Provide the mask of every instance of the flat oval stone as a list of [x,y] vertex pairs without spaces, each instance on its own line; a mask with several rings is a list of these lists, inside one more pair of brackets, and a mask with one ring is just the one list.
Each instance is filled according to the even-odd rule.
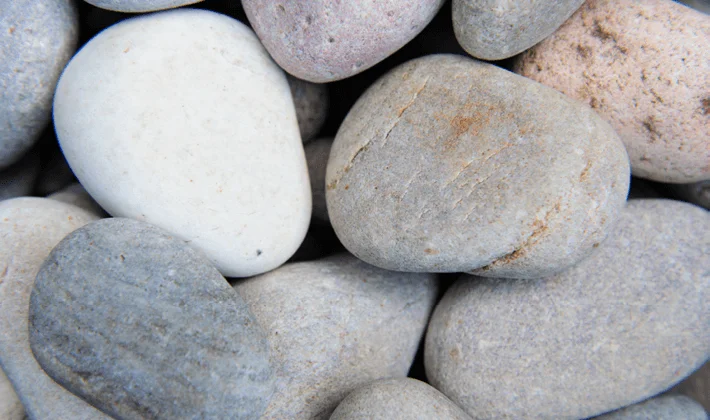
[[255,0],[243,0],[242,4],[252,26],[266,48],[277,63],[289,73],[301,79],[318,83],[329,82],[344,79],[370,68],[399,49],[419,34],[434,17],[443,4],[445,0],[381,0],[376,2],[361,0],[338,2],[327,0],[285,0],[277,2],[267,2]]
[[631,161],[632,173],[636,176],[662,182],[689,183],[710,179],[710,73],[707,66],[710,61],[710,16],[670,0],[590,0],[550,37],[522,55],[514,67],[517,73],[554,88],[589,105],[612,125],[626,146]]
[[110,420],[105,415],[52,380],[37,362],[31,352],[28,331],[28,311],[31,291],[39,268],[56,244],[66,235],[97,218],[77,207],[49,199],[24,197],[0,201],[0,281],[0,365],[11,381],[30,419],[75,420]]
[[364,386],[351,393],[340,403],[329,420],[379,419],[384,420],[428,420],[432,419],[443,420],[472,420],[465,412],[434,388],[423,382],[409,378],[381,380]]
[[708,415],[703,407],[691,398],[684,396],[662,396],[647,400],[643,402],[594,418],[594,420],[647,420],[651,419],[656,420],[708,420]]
[[128,13],[135,13],[150,12],[174,8],[201,2],[203,0],[83,0],[88,3],[100,8],[113,11]]
[[366,262],[389,270],[427,272],[470,272],[496,277],[538,277],[557,272],[583,259],[604,239],[625,202],[629,184],[629,167],[624,147],[609,125],[586,107],[553,90],[492,65],[455,55],[433,55],[410,61],[389,72],[365,92],[346,117],[333,144],[326,175],[326,198],[330,220],[339,238],[348,250]]
[[656,395],[688,375],[709,358],[710,348],[710,254],[710,213],[690,204],[668,200],[630,200],[615,229],[591,256],[565,272],[545,279],[512,281],[465,277],[449,289],[435,311],[428,328],[425,346],[425,366],[429,382],[475,418],[536,418],[579,419],[607,412]]
[[463,48],[474,57],[485,60],[499,60],[511,57],[526,50],[549,36],[561,25],[583,4],[585,0],[538,0],[519,2],[513,2],[505,0],[453,0],[452,7],[453,26],[456,37]]
[[2,369],[0,369],[0,417],[4,420],[22,420],[26,417],[23,405],[16,394],[12,385]]
[[306,144],[304,148],[309,172],[309,176],[311,183],[313,209],[312,216],[320,221],[329,223],[326,200],[326,170],[330,152],[333,142],[333,138],[321,138]]
[[0,17],[0,33],[2,37],[0,44],[0,111],[0,170],[6,168],[21,158],[39,138],[46,125],[50,122],[52,99],[57,81],[62,71],[76,49],[78,38],[78,14],[74,0],[13,0],[3,2]]
[[303,143],[310,141],[321,129],[327,117],[329,102],[328,90],[325,84],[318,84],[309,82],[287,75],[287,78],[293,99],[301,137]]
[[146,221],[169,231],[203,252],[225,276],[238,277],[253,275],[279,267],[295,252],[306,234],[311,214],[311,196],[307,168],[289,87],[285,76],[246,26],[224,15],[201,10],[182,9],[134,17],[109,28],[91,40],[71,61],[58,84],[54,112],[55,125],[62,149],[77,178],[95,200],[112,215]]
[[265,337],[243,300],[204,256],[158,228],[146,223],[122,218],[111,218],[92,223],[70,234],[55,247],[38,273],[29,304],[29,331],[31,348],[38,362],[54,380],[108,414],[120,418],[222,419],[227,418],[258,418],[264,410],[273,390],[273,379]]
[[32,194],[40,169],[40,163],[39,156],[35,153],[31,151],[30,153],[14,164],[0,172],[0,200],[4,200],[17,197],[28,196]]
[[350,255],[342,254],[311,262],[288,264],[269,273],[235,284],[235,289],[243,296],[260,325],[267,331],[276,375],[276,391],[262,419],[327,419],[340,401],[356,388],[378,379],[406,376],[412,363],[437,295],[437,283],[434,275],[395,273],[372,267]]

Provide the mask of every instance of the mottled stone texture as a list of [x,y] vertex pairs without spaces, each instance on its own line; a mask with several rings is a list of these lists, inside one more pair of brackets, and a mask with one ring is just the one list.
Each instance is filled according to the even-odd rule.
[[201,2],[203,0],[83,0],[99,8],[115,11],[133,13],[140,12],[149,12],[174,8]]
[[241,298],[204,256],[161,230],[147,223],[119,218],[100,220],[72,233],[57,245],[39,271],[30,300],[29,324],[30,343],[36,359],[54,380],[108,414],[120,418],[220,419],[229,418],[246,419],[259,418],[273,391],[273,379],[265,337]]
[[330,152],[334,138],[321,138],[307,144],[304,148],[309,172],[309,176],[311,184],[313,209],[312,212],[313,217],[323,222],[329,222],[326,201],[325,185],[326,181],[326,170]]
[[300,133],[303,143],[307,142],[317,135],[324,123],[328,113],[329,99],[327,86],[324,84],[318,84],[309,82],[287,75],[287,78],[293,99]]
[[437,307],[429,325],[425,346],[425,363],[427,376],[431,383],[475,418],[515,419],[530,418],[580,419],[614,410],[656,395],[687,376],[710,356],[710,245],[710,213],[690,204],[668,200],[631,200],[622,214],[616,228],[592,255],[564,273],[546,279],[532,280],[499,280],[465,277],[452,286]]
[[275,1],[243,0],[242,4],[252,26],[266,48],[277,63],[289,73],[301,79],[319,83],[343,79],[366,70],[396,51],[416,36],[433,18],[445,0],[351,0],[347,1],[315,0],[289,0]]
[[583,258],[605,238],[625,200],[630,180],[627,153],[610,126],[586,107],[549,88],[489,64],[459,56],[435,55],[409,61],[389,72],[364,93],[346,117],[333,144],[326,175],[326,196],[329,216],[336,233],[348,250],[366,262],[389,270],[435,272],[475,271],[481,275],[497,277],[538,277],[560,271]]
[[466,51],[474,57],[486,60],[498,60],[511,57],[533,46],[551,34],[583,4],[585,0],[535,0],[529,1],[491,0],[453,0],[453,25],[457,40]]
[[632,173],[636,176],[662,182],[687,183],[710,179],[710,72],[708,68],[710,57],[710,17],[670,0],[589,0],[554,34],[522,55],[515,66],[515,71],[588,104],[611,124],[624,142],[631,160]]
[[661,396],[633,405],[624,408],[595,418],[593,420],[708,420],[708,415],[703,407],[691,398],[684,396]]

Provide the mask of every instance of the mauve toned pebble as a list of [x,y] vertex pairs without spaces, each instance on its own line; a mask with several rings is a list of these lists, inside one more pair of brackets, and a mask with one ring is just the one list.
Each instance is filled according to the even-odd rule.
[[348,254],[340,254],[317,261],[289,264],[269,273],[235,284],[236,291],[243,296],[260,325],[266,330],[271,347],[277,389],[262,419],[327,419],[340,401],[357,387],[382,378],[405,377],[412,363],[437,295],[437,281],[434,275],[389,272],[369,265]]
[[0,369],[0,419],[5,420],[23,420],[25,417],[25,411],[12,385],[2,369]]
[[499,60],[511,57],[530,48],[551,34],[561,25],[583,4],[585,0],[543,0],[521,1],[497,0],[453,0],[453,26],[458,41],[467,52],[477,58],[487,60]]
[[710,353],[710,213],[695,206],[675,200],[629,200],[614,230],[593,254],[565,272],[545,279],[531,280],[487,279],[465,276],[450,288],[435,310],[429,325],[425,345],[426,375],[432,384],[475,418],[532,418],[579,419],[608,412],[654,396],[681,380],[707,360]]
[[0,172],[0,201],[17,197],[28,196],[32,194],[36,180],[38,176],[40,168],[40,161],[38,155],[31,150],[30,153],[14,164]]
[[330,82],[346,78],[370,68],[402,47],[426,27],[443,4],[445,0],[382,0],[374,2],[370,0],[355,0],[336,2],[329,0],[288,0],[269,2],[257,0],[243,0],[242,4],[252,26],[266,48],[277,63],[289,73],[301,79],[318,83]]
[[28,323],[28,314],[30,295],[38,270],[53,248],[63,237],[87,223],[98,218],[74,206],[45,198],[23,197],[0,202],[0,270],[2,281],[0,291],[0,364],[11,381],[30,419],[73,420],[109,420],[107,416],[59,385],[47,375],[37,362],[30,349]]
[[691,398],[684,396],[659,396],[595,418],[593,420],[707,420],[708,416],[704,408]]
[[679,393],[689,396],[700,403],[710,413],[710,360],[701,367],[669,391],[671,393]]
[[362,419],[377,420],[472,420],[465,412],[437,390],[425,383],[411,378],[401,378],[377,381],[362,387],[351,393],[338,405],[330,420],[358,420]]
[[265,336],[244,302],[206,257],[162,230],[147,223],[123,218],[109,218],[88,224],[65,237],[52,251],[38,272],[29,303],[29,337],[32,350],[38,362],[55,381],[108,414],[121,419],[256,419],[262,414],[273,391],[273,378]]
[[554,88],[589,105],[612,125],[623,141],[629,154],[633,175],[661,182],[674,183],[690,183],[710,179],[710,72],[708,66],[710,57],[710,16],[669,0],[589,0],[554,34],[522,55],[514,67],[517,73]]
[[107,213],[93,199],[79,183],[74,183],[55,193],[48,196],[47,198],[71,204],[83,209],[102,218],[107,216]]
[[309,82],[287,75],[287,78],[293,99],[300,132],[303,143],[307,142],[317,135],[326,120],[329,103],[328,90],[326,84],[318,84]]
[[88,3],[100,8],[113,11],[133,13],[157,11],[189,5],[201,2],[203,0],[83,0]]
[[323,222],[329,222],[326,201],[326,171],[328,159],[333,142],[333,138],[320,138],[309,143],[304,146],[309,173],[309,177],[311,182],[313,210],[312,213],[313,217]]
[[710,180],[709,180],[688,184],[676,184],[668,185],[674,195],[681,199],[710,210]]
[[558,92],[490,64],[455,55],[433,55],[409,61],[386,74],[361,96],[339,129],[327,164],[326,195],[329,218],[343,245],[356,256],[373,265],[389,270],[421,272],[470,272],[492,277],[535,278],[564,270],[589,254],[606,236],[626,200],[629,182],[628,158],[622,144],[609,125],[585,106]]
[[5,169],[24,155],[39,138],[42,132],[50,121],[53,95],[57,81],[64,67],[75,51],[78,38],[78,15],[74,0],[6,0],[0,6],[0,88],[0,170]]

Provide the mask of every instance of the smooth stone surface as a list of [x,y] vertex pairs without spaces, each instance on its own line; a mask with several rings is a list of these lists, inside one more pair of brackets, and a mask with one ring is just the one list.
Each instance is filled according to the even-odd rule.
[[688,184],[677,184],[669,185],[673,193],[679,198],[702,207],[706,209],[710,210],[710,180],[709,180]]
[[350,255],[342,254],[312,262],[289,264],[269,273],[235,284],[235,288],[245,299],[258,322],[268,333],[277,380],[277,389],[262,419],[327,419],[340,401],[357,387],[382,378],[405,377],[412,363],[437,294],[437,280],[432,274],[409,274],[389,272],[370,266]]
[[6,168],[23,156],[39,138],[46,125],[50,122],[52,99],[57,81],[64,67],[74,53],[78,39],[78,13],[73,0],[12,0],[2,2],[0,13],[0,32],[2,36],[0,44],[0,114],[0,170]]
[[627,197],[630,171],[624,147],[609,125],[586,107],[553,90],[489,64],[455,55],[433,55],[410,61],[390,71],[361,96],[340,127],[331,152],[326,175],[326,197],[330,221],[344,246],[364,261],[389,270],[427,272],[470,272],[493,277],[539,277],[560,271],[588,255],[607,235]]
[[29,154],[16,163],[0,172],[0,201],[18,197],[31,195],[40,170],[40,161],[38,156],[31,151]]
[[70,234],[55,247],[39,271],[30,299],[29,330],[31,348],[38,362],[54,380],[108,414],[118,418],[222,419],[226,418],[253,419],[262,415],[273,389],[273,380],[266,339],[243,300],[204,256],[160,229],[146,223],[124,218],[111,218],[92,223]]
[[592,255],[564,273],[546,279],[532,280],[494,280],[467,276],[453,285],[438,305],[429,324],[425,346],[426,374],[432,384],[475,418],[535,418],[580,419],[614,410],[656,395],[687,376],[710,356],[710,261],[710,213],[690,204],[668,200],[630,200],[622,214],[616,228]]
[[351,393],[340,403],[329,420],[337,420],[376,419],[387,420],[472,420],[467,414],[436,389],[423,382],[409,378],[401,378],[378,381],[362,387]]
[[595,418],[595,420],[708,420],[708,415],[703,407],[691,398],[684,396],[661,396],[600,416]]
[[201,2],[203,0],[85,0],[86,2],[103,9],[120,12],[133,13],[137,13],[150,12],[174,8]]
[[23,420],[25,417],[25,412],[21,402],[16,394],[12,385],[2,369],[0,369],[0,419],[7,420]]
[[710,74],[707,64],[710,60],[710,17],[670,0],[589,0],[554,34],[521,56],[515,66],[516,72],[560,91],[589,105],[612,125],[623,141],[629,153],[633,175],[661,182],[688,183],[710,179]]
[[326,170],[329,156],[333,142],[333,138],[321,138],[309,143],[304,147],[309,172],[309,176],[311,183],[313,209],[312,214],[314,218],[324,222],[329,222],[326,200]]
[[0,353],[0,364],[12,383],[30,419],[85,420],[111,419],[56,383],[45,373],[35,359],[30,348],[28,332],[28,310],[31,290],[40,266],[53,248],[65,235],[98,218],[93,215],[71,205],[48,199],[24,197],[0,202],[0,299]]
[[710,413],[710,361],[707,361],[704,365],[669,391],[672,393],[680,393],[689,396],[701,404]]
[[445,0],[382,0],[375,2],[367,0],[355,0],[340,2],[325,0],[287,0],[276,2],[267,2],[256,0],[243,0],[242,4],[252,26],[275,61],[287,72],[301,79],[318,83],[329,82],[344,79],[370,68],[399,49],[419,34],[434,17],[443,4]]
[[477,58],[487,60],[499,60],[511,57],[526,50],[549,36],[561,25],[583,4],[585,0],[539,0],[527,1],[489,0],[453,0],[452,7],[453,26],[457,40],[468,53]]
[[135,17],[112,26],[91,40],[71,61],[59,83],[55,100],[54,117],[58,138],[70,166],[85,189],[110,215],[146,221],[171,232],[208,256],[225,277],[244,277],[264,272],[282,265],[297,249],[304,237],[311,217],[311,195],[307,168],[289,87],[284,73],[270,58],[253,33],[245,25],[226,16],[202,10],[182,9]]
[[102,218],[106,216],[106,212],[100,207],[79,183],[74,183],[55,193],[48,196],[47,198],[71,204],[83,209]]
[[293,99],[300,133],[303,143],[307,142],[317,135],[326,120],[329,104],[328,90],[326,84],[318,84],[309,82],[287,75],[287,78]]

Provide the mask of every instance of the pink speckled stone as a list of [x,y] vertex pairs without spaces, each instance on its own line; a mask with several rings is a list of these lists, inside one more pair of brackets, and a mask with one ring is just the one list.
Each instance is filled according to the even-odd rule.
[[433,18],[445,0],[415,0],[411,1],[393,0],[353,0],[336,2],[328,0],[290,0],[272,1],[243,0],[242,4],[253,28],[270,54],[281,67],[296,77],[313,82],[323,83],[343,79],[368,69],[396,51],[416,36]]
[[553,35],[522,55],[515,67],[515,72],[552,87],[588,104],[609,121],[625,143],[635,176],[670,183],[688,183],[710,179],[710,47],[710,16],[669,0],[589,0]]

